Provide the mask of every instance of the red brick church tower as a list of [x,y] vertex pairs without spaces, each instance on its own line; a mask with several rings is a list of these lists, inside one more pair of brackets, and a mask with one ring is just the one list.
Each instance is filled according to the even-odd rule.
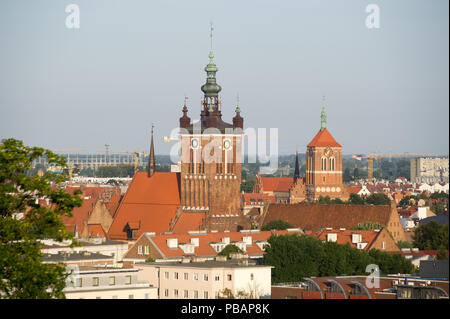
[[348,193],[342,181],[342,146],[335,140],[326,127],[326,115],[324,106],[323,105],[321,116],[321,127],[319,131],[313,139],[307,146],[306,157],[306,197],[308,201],[317,200],[320,196],[324,197],[328,196],[331,198],[339,198],[343,200],[348,200]]
[[183,109],[183,115],[180,119],[181,163],[180,186],[180,207],[184,213],[204,213],[206,223],[205,228],[219,230],[227,229],[232,230],[236,228],[242,215],[241,210],[240,190],[241,178],[241,156],[243,119],[240,115],[240,109],[237,105],[232,124],[227,123],[222,120],[222,104],[219,98],[220,86],[216,81],[216,73],[218,69],[213,61],[214,57],[212,47],[209,56],[209,63],[205,68],[207,76],[206,82],[201,88],[204,94],[201,104],[200,122],[193,123],[187,114],[188,110],[185,102]]

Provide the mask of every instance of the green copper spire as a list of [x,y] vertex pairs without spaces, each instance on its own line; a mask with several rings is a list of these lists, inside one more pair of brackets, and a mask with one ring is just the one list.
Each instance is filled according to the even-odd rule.
[[236,113],[240,113],[239,100],[239,94],[237,94],[237,105],[235,111]]
[[326,115],[324,103],[325,103],[325,95],[323,98],[323,102],[321,116],[321,129],[319,130],[323,131],[326,127]]
[[206,97],[218,97],[218,93],[221,91],[221,87],[216,82],[216,73],[218,70],[217,66],[215,65],[213,60],[214,56],[212,47],[213,31],[213,27],[211,22],[210,35],[211,41],[211,45],[209,55],[209,64],[205,67],[204,71],[205,70],[207,74],[207,79],[206,84],[204,84],[201,88],[201,89],[205,94]]

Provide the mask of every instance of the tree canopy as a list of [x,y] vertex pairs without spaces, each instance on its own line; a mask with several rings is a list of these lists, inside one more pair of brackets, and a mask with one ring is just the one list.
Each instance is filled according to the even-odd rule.
[[449,249],[449,224],[439,224],[434,221],[430,221],[429,223],[423,224],[416,228],[413,236],[414,242],[414,246],[422,250],[428,250]]
[[285,221],[281,220],[273,220],[268,223],[261,228],[262,231],[275,230],[285,230],[293,227],[291,224]]
[[[63,290],[65,286],[66,269],[63,265],[45,264],[41,262],[42,253],[39,251],[42,246],[38,240],[52,238],[58,241],[72,238],[67,232],[61,219],[63,215],[70,216],[73,208],[81,206],[82,200],[77,194],[71,195],[64,190],[56,187],[65,179],[64,175],[60,176],[47,172],[42,176],[30,176],[28,172],[33,161],[44,155],[49,162],[64,167],[66,159],[42,148],[24,146],[23,142],[15,139],[3,139],[0,145],[0,276],[0,298],[64,298]],[[41,204],[40,199],[49,199],[49,205]]]
[[289,282],[294,282],[302,280],[306,277],[316,276],[365,275],[366,267],[370,264],[375,264],[379,266],[380,272],[384,274],[393,273],[409,273],[413,271],[413,265],[400,254],[390,254],[374,249],[368,252],[359,250],[350,246],[349,244],[343,245],[332,242],[323,242],[320,240],[309,236],[294,234],[293,235],[271,236],[268,241],[269,245],[266,246],[266,253],[264,257],[264,264],[274,266],[272,273],[272,283]]
[[233,244],[228,244],[218,255],[230,257],[228,256],[232,253],[243,253],[243,252],[240,248]]

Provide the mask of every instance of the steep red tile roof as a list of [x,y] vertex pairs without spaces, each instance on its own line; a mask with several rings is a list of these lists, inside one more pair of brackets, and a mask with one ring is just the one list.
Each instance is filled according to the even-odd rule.
[[[291,177],[265,177],[261,176],[260,178],[263,192],[267,192],[280,191],[283,189],[287,189],[285,188],[288,187],[287,192],[293,184],[293,178]],[[277,188],[280,186],[278,186],[281,182],[280,188]]]
[[170,226],[170,221],[175,217],[177,208],[180,203],[179,173],[163,172],[156,172],[149,178],[146,172],[137,172],[134,177],[124,197],[120,203],[111,226],[108,234],[111,239],[127,239],[127,235],[124,229],[128,222],[140,222],[140,227],[136,235],[136,239],[144,232],[152,232],[161,233],[169,230]]
[[359,223],[368,222],[378,223],[382,225],[386,225],[389,219],[391,212],[391,207],[388,205],[367,205],[329,204],[270,204],[262,225],[264,225],[274,220],[282,220],[288,222],[295,227],[299,227],[304,230],[311,230],[315,232],[327,227],[336,228],[345,228],[350,229]]
[[319,130],[319,131],[313,139],[307,146],[308,147],[340,147],[342,146],[338,143],[336,141],[327,129],[326,128],[323,130]]
[[325,230],[318,234],[316,238],[326,241],[327,239],[327,234],[333,234],[331,233],[337,234],[337,239],[336,243],[341,244],[350,244],[351,247],[357,248],[357,244],[352,243],[352,234],[360,234],[362,238],[360,242],[367,244],[363,250],[368,250],[373,242],[376,238],[380,232],[372,231],[357,231],[347,230],[333,229],[331,230]]
[[115,195],[111,196],[110,200],[106,204],[106,206],[111,215],[114,216],[115,213],[118,207],[119,207],[120,201],[120,200],[124,197],[119,194],[120,195]]
[[289,192],[293,185],[293,180],[294,179],[290,178],[287,180],[279,180],[279,181],[274,190],[276,192]]
[[184,233],[189,231],[193,231],[202,230],[200,229],[207,214],[203,213],[182,213],[178,220],[177,221],[174,228],[173,229],[173,233]]
[[77,229],[80,234],[85,224],[88,220],[89,214],[92,210],[97,199],[89,199],[85,200],[84,199],[81,207],[75,207],[72,212],[72,217],[62,216],[62,220],[67,230],[73,233],[76,225],[77,225]]
[[92,224],[88,225],[88,230],[89,236],[94,237],[106,237],[106,234],[103,229],[101,225],[99,224]]
[[360,185],[354,185],[356,186],[351,185],[353,186],[348,186],[346,187],[349,194],[357,194],[362,188],[362,186]]
[[[296,232],[290,232],[286,230],[274,230],[272,231],[261,231],[257,233],[226,232],[222,232],[201,234],[193,234],[191,235],[186,233],[178,234],[164,234],[146,237],[157,247],[158,251],[164,255],[164,258],[178,258],[184,256],[185,254],[179,246],[180,244],[189,243],[191,242],[191,238],[198,238],[199,242],[199,246],[194,249],[194,256],[211,257],[215,256],[218,254],[210,244],[216,242],[221,242],[223,237],[227,237],[230,239],[230,243],[242,241],[244,237],[251,236],[252,240],[252,246],[246,246],[246,253],[250,255],[261,255],[265,253],[254,241],[265,241],[269,239],[271,235],[280,235],[293,234]],[[169,248],[166,240],[174,238],[178,239],[178,244],[177,248]],[[140,237],[136,243],[137,245],[141,239]]]

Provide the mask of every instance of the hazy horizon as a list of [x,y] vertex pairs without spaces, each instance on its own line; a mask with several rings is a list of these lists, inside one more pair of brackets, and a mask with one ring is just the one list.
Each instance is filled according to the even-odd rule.
[[[149,150],[151,124],[155,123],[155,150],[158,155],[168,155],[173,143],[164,143],[162,139],[177,127],[186,94],[188,98],[189,117],[199,119],[201,90],[206,78],[204,68],[208,62],[210,21],[214,24],[214,60],[218,67],[217,80],[222,87],[223,120],[231,123],[238,93],[245,128],[279,128],[279,155],[304,153],[307,145],[319,130],[322,96],[326,95],[327,128],[343,148],[343,154],[391,153],[449,153],[449,98],[448,1],[361,1],[355,0],[341,1],[189,1],[99,0],[95,1],[8,0],[0,2],[0,37],[2,45],[0,52],[0,139],[12,137],[23,140],[25,144],[53,149],[86,148],[90,154],[110,143],[110,150]],[[368,29],[365,24],[367,14],[364,9],[372,2],[380,7],[380,29]],[[67,29],[65,8],[71,2],[80,7],[80,29]]]

